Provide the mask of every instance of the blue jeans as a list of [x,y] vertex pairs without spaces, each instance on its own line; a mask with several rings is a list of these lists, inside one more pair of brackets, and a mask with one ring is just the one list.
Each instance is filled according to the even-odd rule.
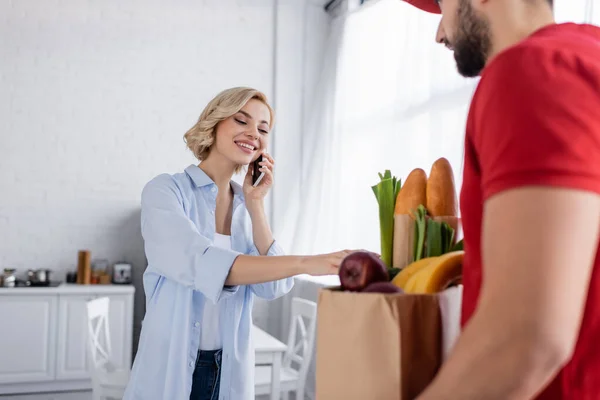
[[218,400],[219,396],[220,375],[222,350],[217,350],[209,351],[199,350],[193,375],[192,389],[191,391],[190,400]]

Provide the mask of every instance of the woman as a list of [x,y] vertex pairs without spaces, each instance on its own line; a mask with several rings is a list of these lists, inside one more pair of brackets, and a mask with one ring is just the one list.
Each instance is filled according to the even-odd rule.
[[[142,228],[148,265],[144,275],[146,309],[139,346],[124,399],[149,400],[158,399],[226,400],[254,399],[254,350],[251,337],[252,319],[251,314],[254,295],[271,300],[289,292],[293,285],[292,276],[304,273],[314,275],[336,274],[340,263],[349,251],[316,256],[282,256],[282,251],[274,240],[264,210],[264,199],[273,182],[274,159],[265,153],[273,123],[273,112],[264,94],[249,88],[233,88],[222,92],[208,104],[196,124],[185,135],[187,146],[201,162],[198,166],[191,165],[182,173],[158,176],[146,185],[142,194]],[[255,188],[252,183],[250,166],[242,187],[231,180],[234,173],[258,158],[261,153],[264,157],[259,170],[266,175]]]

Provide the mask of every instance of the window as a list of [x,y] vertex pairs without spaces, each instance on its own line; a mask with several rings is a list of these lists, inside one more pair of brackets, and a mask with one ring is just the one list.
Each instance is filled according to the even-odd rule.
[[412,169],[419,167],[429,171],[432,163],[439,157],[447,157],[454,167],[456,183],[460,186],[464,131],[468,105],[477,80],[461,78],[457,72],[452,53],[434,41],[440,17],[424,13],[403,2],[394,0],[382,0],[348,16],[345,27],[339,63],[334,126],[332,151],[327,156],[333,158],[332,165],[340,168],[339,180],[331,190],[328,200],[320,204],[320,214],[327,216],[323,224],[331,223],[335,228],[324,227],[317,232],[311,252],[325,252],[342,248],[362,248],[379,252],[379,229],[378,206],[371,187],[379,181],[378,173],[387,169],[403,180]]
[[[305,193],[304,211],[299,220],[293,250],[298,253],[325,253],[346,248],[380,251],[378,206],[371,187],[379,181],[378,173],[388,169],[403,181],[413,168],[423,168],[428,174],[433,162],[440,157],[446,157],[453,167],[457,192],[461,185],[465,125],[470,101],[478,80],[464,78],[457,74],[453,53],[434,41],[439,22],[439,16],[422,12],[404,2],[395,0],[381,0],[367,3],[358,11],[347,16],[343,28],[340,51],[334,63],[336,68],[334,89],[319,87],[320,91],[334,90],[334,95],[324,117],[331,119],[316,126],[325,127],[317,133],[316,145],[307,148],[322,150],[315,160],[304,166],[308,170],[318,170],[305,182],[305,187],[318,193]],[[583,21],[600,12],[592,10],[592,0],[555,0],[557,20]]]

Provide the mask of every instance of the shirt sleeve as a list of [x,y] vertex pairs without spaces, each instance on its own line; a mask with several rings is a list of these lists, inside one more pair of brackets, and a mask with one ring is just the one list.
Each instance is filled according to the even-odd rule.
[[484,200],[502,191],[522,186],[542,185],[578,189],[600,193],[600,66],[589,65],[574,56],[558,56],[554,53],[533,49],[509,50],[509,54],[502,55],[490,65],[490,70],[483,74],[481,83],[483,92],[475,105],[474,143],[480,165]]
[[[251,291],[257,296],[268,300],[272,300],[282,296],[290,292],[294,284],[294,278],[287,278],[285,279],[263,283],[250,285]],[[276,241],[274,241],[268,251],[267,256],[278,256],[285,255],[283,250]],[[258,250],[254,244],[252,244],[250,255],[259,256],[260,254]]]
[[157,177],[148,183],[144,188],[142,194],[141,228],[149,267],[171,280],[199,291],[212,302],[216,303],[222,295],[225,281],[235,260],[241,253],[213,246],[209,239],[201,235],[192,221],[185,215],[181,193],[171,176],[165,174]]

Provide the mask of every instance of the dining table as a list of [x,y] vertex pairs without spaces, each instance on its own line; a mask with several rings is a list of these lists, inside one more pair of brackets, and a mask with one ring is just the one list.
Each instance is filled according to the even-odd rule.
[[253,324],[253,330],[252,334],[255,348],[255,366],[271,366],[271,389],[270,400],[280,400],[280,375],[282,364],[283,355],[287,349],[287,345],[277,339]]

